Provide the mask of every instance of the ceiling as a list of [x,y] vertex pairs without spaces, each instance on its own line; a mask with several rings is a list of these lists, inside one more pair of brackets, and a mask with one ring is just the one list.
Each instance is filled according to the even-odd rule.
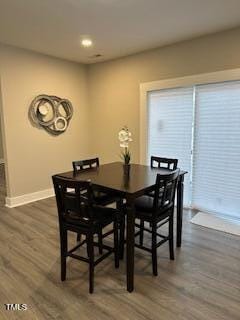
[[[83,63],[92,63],[124,56],[138,52],[206,34],[228,29],[240,25],[240,0],[0,0],[0,42],[32,50],[53,56]],[[95,44],[90,48],[82,48],[80,42],[84,35],[90,36]],[[94,58],[94,56],[101,53],[102,57]]]

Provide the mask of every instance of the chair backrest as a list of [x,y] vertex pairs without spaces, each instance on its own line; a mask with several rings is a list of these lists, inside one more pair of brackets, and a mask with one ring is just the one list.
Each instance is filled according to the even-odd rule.
[[[68,215],[72,213],[77,214],[78,217],[82,218],[85,223],[92,223],[92,214],[93,194],[92,190],[91,183],[87,181],[76,181],[56,175],[52,177],[55,192],[58,211],[59,219],[60,224],[64,223]],[[80,191],[85,190],[84,194]]]
[[99,167],[99,158],[92,158],[94,159],[89,159],[77,161],[73,161],[72,164],[74,172],[80,171],[93,168]]
[[162,211],[166,208],[172,208],[174,207],[174,203],[177,184],[180,170],[178,169],[169,174],[164,175],[160,174],[157,174],[155,188],[154,198],[153,205],[156,212],[160,210]]
[[151,156],[151,167],[164,168],[166,168],[170,170],[176,170],[177,168],[178,163],[178,159],[164,158],[163,157]]

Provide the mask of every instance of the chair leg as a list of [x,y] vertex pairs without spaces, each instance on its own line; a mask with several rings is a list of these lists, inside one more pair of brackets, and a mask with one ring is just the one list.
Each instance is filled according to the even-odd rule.
[[61,255],[61,281],[65,281],[66,279],[66,259],[68,247],[67,240],[67,230],[62,230],[60,233],[60,237]]
[[[87,247],[87,255],[89,259],[90,256],[89,247],[87,243],[86,249]],[[88,244],[88,236],[86,234],[86,240]]]
[[102,228],[98,233],[98,240],[99,250],[99,254],[102,254],[103,252],[103,241],[102,232]]
[[173,223],[173,215],[171,215],[169,219],[169,249],[170,259],[173,260],[174,260],[174,240]]
[[116,207],[121,213],[123,206],[123,199],[119,199],[116,203]]
[[77,242],[80,242],[81,240],[81,234],[79,232],[77,235]]
[[143,246],[144,230],[144,221],[142,218],[140,221],[140,231],[139,242],[140,246]]
[[122,259],[124,258],[124,249],[125,233],[125,218],[124,214],[121,218],[120,223],[120,233],[119,248],[120,246],[119,258]]
[[152,223],[152,265],[153,275],[156,276],[158,275],[157,264],[157,225],[154,221],[154,223]]
[[119,248],[118,233],[119,229],[118,231],[118,223],[117,219],[115,219],[114,224],[114,250],[115,264],[115,268],[119,268]]
[[93,239],[93,235],[92,233],[87,236],[87,245],[89,256],[89,293],[93,293],[94,289],[94,250]]

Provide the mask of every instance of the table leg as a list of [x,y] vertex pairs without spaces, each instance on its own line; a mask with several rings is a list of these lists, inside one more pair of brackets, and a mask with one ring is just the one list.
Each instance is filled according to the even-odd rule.
[[135,216],[134,199],[130,197],[126,197],[127,215],[127,235],[126,239],[127,253],[127,257],[126,261],[127,265],[126,271],[127,275],[127,290],[131,293],[134,289],[134,248],[135,236],[134,238],[135,230]]
[[183,201],[184,183],[184,175],[180,175],[177,187],[177,226],[176,230],[177,236],[177,247],[181,247],[182,235],[182,224],[183,206]]

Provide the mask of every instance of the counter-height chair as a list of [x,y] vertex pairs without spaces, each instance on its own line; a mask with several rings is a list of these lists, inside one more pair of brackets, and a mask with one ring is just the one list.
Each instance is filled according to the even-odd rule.
[[[163,175],[157,174],[155,188],[153,197],[151,196],[145,195],[136,199],[135,204],[135,208],[136,212],[135,217],[140,220],[140,224],[135,223],[136,228],[141,229],[134,236],[141,236],[141,231],[150,233],[152,238],[151,244],[151,248],[145,247],[141,238],[140,239],[139,244],[135,243],[135,246],[139,248],[147,251],[152,254],[152,263],[153,273],[155,276],[158,274],[157,269],[157,248],[161,245],[167,241],[169,241],[169,245],[170,259],[174,259],[173,225],[174,211],[174,202],[176,190],[177,183],[179,174],[179,169],[178,169],[169,174]],[[159,228],[166,224],[168,222],[168,233],[169,234],[165,235],[158,233]],[[149,222],[149,228],[145,228],[144,222]],[[160,241],[156,240],[160,238]]]
[[77,172],[77,171],[89,169],[99,167],[99,158],[91,158],[93,159],[88,159],[84,160],[74,161],[72,162],[73,168],[73,170]]
[[[74,173],[76,174],[79,172],[86,170],[97,168],[99,167],[99,158],[92,158],[94,159],[89,159],[77,161],[73,161],[72,164]],[[108,193],[96,190],[94,190],[94,201],[98,204],[102,205],[106,205],[110,204],[115,203],[121,199],[113,193]]]
[[[150,163],[151,168],[156,168],[172,170],[176,170],[177,168],[178,163],[178,159],[169,158],[156,156],[151,156]],[[142,221],[141,221],[140,240],[141,245],[143,242],[143,238],[144,234],[143,230],[144,226],[144,222]],[[152,191],[147,193],[148,196],[154,197],[154,192]],[[161,189],[160,192],[159,196],[161,196]]]
[[[118,209],[120,210],[122,206],[123,200],[117,195],[112,193],[108,193],[97,190],[93,190],[93,199],[96,204],[104,206],[111,204],[116,203]],[[94,158],[90,159],[82,160],[72,162],[73,170],[75,174],[82,171],[87,170],[95,169],[99,167],[99,158]],[[99,247],[99,251],[101,254],[102,250],[101,246],[102,238],[101,231],[98,236],[100,245]],[[121,230],[123,230],[125,226],[125,222],[124,217],[121,222],[123,224],[121,228]],[[77,234],[77,241],[80,241],[81,237],[81,234]]]
[[151,156],[150,164],[152,168],[156,167],[159,168],[165,168],[171,170],[176,170],[177,168],[178,163],[178,159],[174,159],[161,157],[155,156]]
[[[172,171],[177,169],[178,161],[178,159],[165,158],[156,156],[151,156],[150,163],[151,168],[156,168],[172,170]],[[150,196],[154,196],[154,192],[150,191],[152,192],[146,193]]]
[[[112,253],[114,252],[115,256],[115,267],[118,268],[119,264],[118,247],[119,249],[118,238],[118,228],[120,216],[120,212],[116,209],[106,207],[95,204],[93,199],[94,195],[91,183],[86,181],[74,181],[56,175],[52,177],[55,191],[58,211],[60,236],[61,258],[61,279],[63,282],[66,278],[66,263],[67,257],[69,257],[89,263],[89,292],[93,294],[94,286],[94,267]],[[97,234],[102,233],[103,228],[111,224],[113,222],[113,229],[102,235],[102,239],[114,232],[114,247],[101,244],[103,250],[106,251],[101,257],[95,260],[94,255],[94,246],[99,246],[99,242],[94,242],[94,235]],[[68,231],[82,234],[86,236],[86,238],[71,249],[68,248]],[[87,258],[74,252],[86,242],[87,248]],[[82,194],[83,188],[86,192]]]

